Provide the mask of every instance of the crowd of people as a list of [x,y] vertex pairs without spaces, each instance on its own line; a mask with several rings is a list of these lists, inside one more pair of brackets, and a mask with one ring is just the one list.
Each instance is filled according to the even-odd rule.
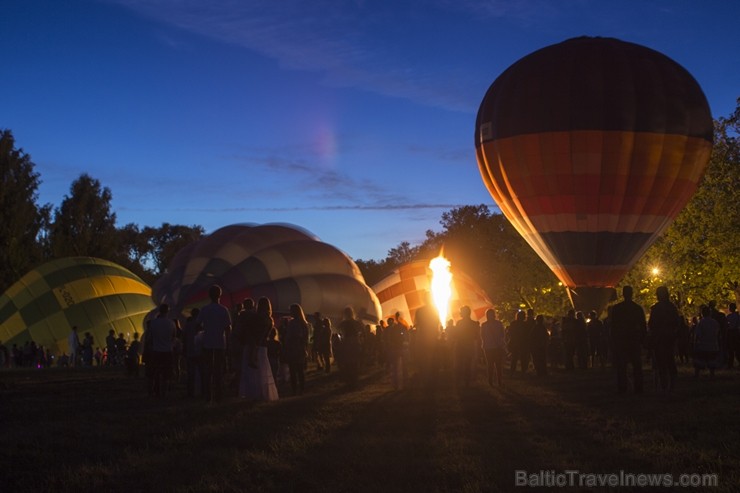
[[129,356],[136,352],[138,336],[135,332],[133,341],[128,341],[121,332],[116,338],[115,333],[112,329],[107,339],[106,347],[95,346],[93,334],[86,332],[80,340],[76,325],[70,333],[67,340],[69,349],[69,353],[54,354],[49,348],[39,345],[34,340],[28,340],[21,346],[14,343],[9,350],[0,340],[0,368],[48,368],[53,366],[62,367],[125,366],[134,362],[129,360]]
[[[495,308],[488,309],[480,322],[473,320],[470,308],[465,306],[442,328],[430,301],[417,310],[411,324],[398,313],[372,326],[358,319],[351,307],[345,309],[342,320],[333,326],[331,320],[317,312],[307,316],[300,304],[291,305],[289,316],[275,317],[269,298],[246,299],[231,312],[220,303],[221,287],[214,285],[209,292],[210,303],[199,309],[193,309],[182,327],[176,318],[170,318],[167,304],[160,305],[157,316],[148,321],[141,341],[137,332],[130,341],[110,330],[103,348],[94,349],[93,335],[86,333],[81,341],[74,326],[68,337],[69,355],[63,353],[56,361],[57,366],[125,366],[130,375],[137,376],[143,361],[150,396],[163,396],[182,381],[187,396],[218,402],[228,393],[250,400],[278,400],[280,387],[297,396],[305,391],[307,370],[330,374],[335,367],[349,388],[357,386],[363,369],[374,366],[386,369],[393,389],[403,389],[413,376],[421,385],[434,385],[442,373],[450,373],[456,386],[468,386],[482,373],[491,387],[505,387],[505,377],[526,374],[542,378],[555,369],[564,371],[615,368],[617,392],[644,392],[643,366],[652,365],[655,389],[670,393],[675,387],[678,364],[693,365],[696,377],[705,370],[713,377],[717,368],[740,366],[740,317],[735,303],[729,303],[727,315],[712,302],[702,305],[696,317],[687,321],[672,302],[667,288],[661,285],[656,292],[657,301],[647,312],[633,300],[632,287],[624,286],[621,301],[610,306],[603,321],[594,310],[587,314],[572,309],[562,318],[546,317],[531,310],[513,312],[508,324]],[[15,345],[10,351],[0,342],[0,367],[50,367],[54,358],[48,352],[29,340],[21,349]]]
[[[209,291],[210,303],[200,308],[192,309],[182,329],[177,320],[168,317],[169,306],[160,304],[158,316],[148,322],[144,333],[143,354],[150,396],[164,396],[180,378],[184,375],[186,396],[201,397],[209,402],[218,402],[229,392],[247,400],[275,400],[279,397],[278,384],[284,383],[294,395],[301,395],[305,389],[307,369],[310,363],[316,365],[316,370],[326,374],[337,363],[349,386],[356,385],[364,355],[370,340],[365,333],[367,327],[355,317],[353,309],[348,307],[335,333],[330,319],[314,312],[311,323],[300,304],[290,305],[290,314],[276,321],[269,298],[246,299],[231,312],[219,302],[223,291],[215,284]],[[179,346],[183,347],[180,354],[175,350]]]
[[655,293],[657,301],[647,312],[633,300],[633,287],[625,286],[622,291],[623,300],[608,307],[607,315],[602,321],[596,311],[585,313],[571,309],[563,318],[546,317],[531,310],[517,310],[506,325],[497,309],[489,308],[480,323],[472,320],[469,307],[462,306],[456,322],[451,320],[441,329],[428,305],[417,311],[414,325],[410,327],[396,316],[380,323],[375,336],[383,342],[385,363],[389,370],[394,388],[402,388],[406,371],[401,370],[409,365],[415,366],[423,382],[433,382],[441,371],[452,371],[456,385],[467,386],[484,367],[488,385],[504,387],[504,377],[525,374],[543,378],[554,369],[565,371],[614,368],[618,393],[626,393],[630,388],[636,393],[644,392],[643,367],[652,366],[655,390],[667,393],[674,391],[677,374],[677,364],[692,365],[696,377],[706,370],[712,378],[717,368],[733,368],[736,361],[740,366],[740,317],[735,303],[729,303],[727,315],[718,309],[715,301],[700,306],[698,315],[689,321],[680,314],[666,286],[660,286]]

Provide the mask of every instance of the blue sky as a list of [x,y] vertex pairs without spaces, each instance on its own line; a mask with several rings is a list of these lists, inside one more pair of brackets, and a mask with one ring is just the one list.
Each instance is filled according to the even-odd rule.
[[720,0],[487,0],[356,0],[243,0],[3,0],[0,33],[4,67],[0,82],[0,127],[12,130],[18,145],[31,155],[42,180],[38,202],[59,205],[74,179],[85,171],[111,189],[118,225],[201,224],[209,232],[225,225],[242,222],[286,222],[302,226],[355,258],[380,259],[401,241],[421,242],[427,229],[439,231],[440,214],[456,206],[483,203],[495,207],[478,173],[473,139],[476,111],[489,85],[509,64],[542,47],[581,35],[616,37],[661,51],[688,69],[706,92],[714,118],[730,114],[740,93],[740,45],[736,31],[740,15],[740,2]]

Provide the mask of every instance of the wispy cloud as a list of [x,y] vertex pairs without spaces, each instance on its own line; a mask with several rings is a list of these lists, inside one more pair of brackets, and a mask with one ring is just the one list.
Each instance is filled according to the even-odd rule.
[[[328,0],[252,0],[244,2],[228,0],[104,0],[126,6],[144,15],[188,31],[252,50],[277,61],[286,69],[319,72],[327,85],[353,87],[381,94],[411,100],[418,103],[471,113],[477,109],[481,83],[473,69],[450,56],[441,39],[448,39],[447,43],[455,43],[459,32],[445,32],[445,13],[469,17],[469,24],[482,23],[485,19],[509,16],[519,19],[543,10],[541,0],[436,1],[414,1],[393,5],[393,9],[376,2],[339,2]],[[402,35],[415,23],[415,36]],[[425,15],[430,12],[440,15]]]
[[[275,177],[280,177],[288,193],[305,197],[309,205],[300,209],[323,210],[336,210],[343,208],[383,207],[387,204],[404,204],[407,200],[402,191],[378,182],[355,171],[352,175],[340,168],[336,169],[326,168],[318,164],[316,156],[296,154],[280,149],[255,148],[244,150],[242,154],[232,155],[228,158],[234,166],[253,170],[257,168]],[[320,207],[313,208],[310,203],[328,203],[335,204],[343,204],[324,209]]]
[[120,210],[135,211],[150,211],[155,210],[168,211],[210,213],[239,212],[284,212],[307,211],[393,211],[397,210],[401,211],[416,210],[443,210],[461,207],[465,204],[453,204],[410,203],[394,205],[390,204],[380,205],[337,205],[315,206],[269,207],[226,207],[214,208],[180,207],[155,209],[151,208],[146,208],[124,207]]

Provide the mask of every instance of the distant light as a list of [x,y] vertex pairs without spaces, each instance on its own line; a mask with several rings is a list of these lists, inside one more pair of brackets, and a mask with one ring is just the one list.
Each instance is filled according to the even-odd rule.
[[660,273],[660,269],[657,267],[653,267],[651,271],[653,276],[658,276]]

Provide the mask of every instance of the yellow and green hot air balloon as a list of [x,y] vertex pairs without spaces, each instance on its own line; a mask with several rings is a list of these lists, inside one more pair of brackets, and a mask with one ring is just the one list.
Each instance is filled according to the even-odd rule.
[[137,276],[123,267],[112,262],[92,257],[69,257],[48,262],[29,272],[7,290],[0,298],[0,338],[7,347],[13,344],[22,345],[30,339],[56,353],[68,352],[67,338],[73,326],[77,326],[80,337],[87,331],[93,335],[95,344],[102,347],[109,330],[129,336],[136,332],[142,333],[142,322],[145,315],[155,307],[151,299],[151,288]]

